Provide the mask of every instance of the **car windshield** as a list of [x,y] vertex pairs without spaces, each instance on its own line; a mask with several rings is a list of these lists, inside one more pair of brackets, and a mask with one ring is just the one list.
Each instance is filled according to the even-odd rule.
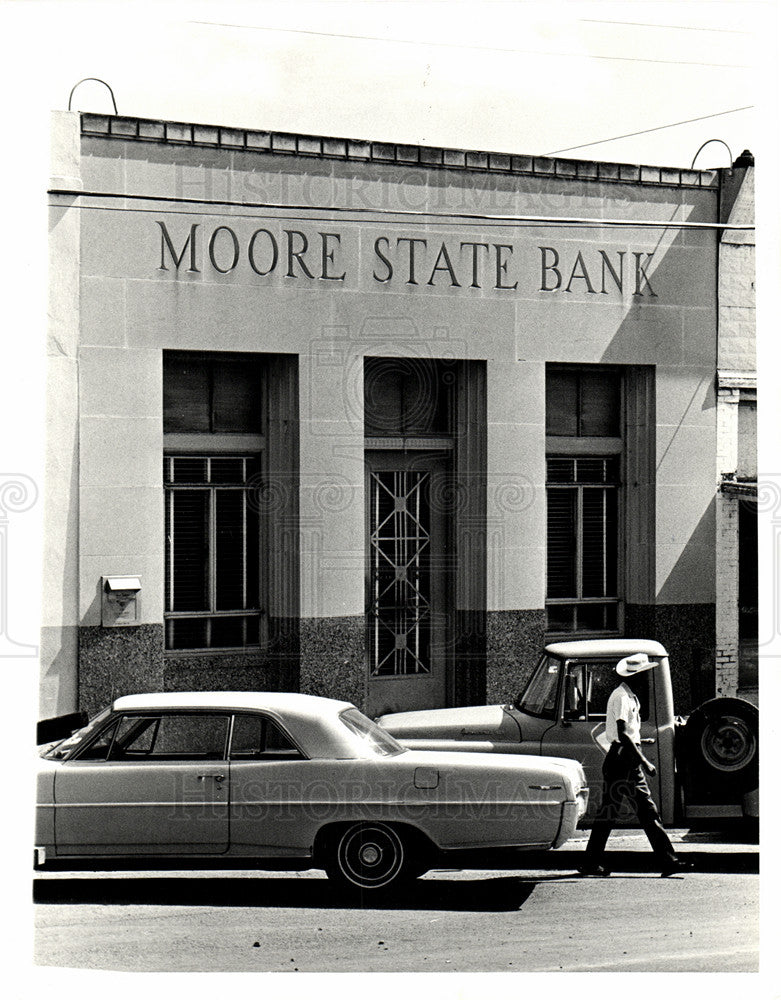
[[341,721],[352,733],[360,738],[365,747],[378,756],[392,756],[405,752],[405,748],[398,743],[395,738],[364,715],[358,709],[352,708],[341,713],[339,717]]
[[63,759],[89,739],[103,724],[111,711],[110,705],[91,719],[86,725],[68,737],[64,739],[49,745],[41,752],[41,756],[48,759]]
[[544,717],[553,717],[555,713],[558,684],[561,661],[555,657],[544,654],[541,658],[536,669],[523,693],[519,697],[516,702],[516,706],[519,710],[532,715]]

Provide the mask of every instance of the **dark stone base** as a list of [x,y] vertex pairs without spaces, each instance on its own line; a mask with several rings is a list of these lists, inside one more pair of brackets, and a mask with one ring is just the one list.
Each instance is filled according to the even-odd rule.
[[104,707],[115,698],[127,694],[159,691],[163,690],[163,655],[164,633],[162,623],[116,628],[107,628],[100,626],[84,626],[79,629],[78,708],[92,715]]
[[487,613],[486,690],[486,700],[488,704],[508,702],[515,698],[524,687],[533,671],[545,642],[545,613],[543,609],[509,611],[495,611]]
[[[366,705],[365,618],[353,617],[303,620],[294,628],[278,631],[290,640],[276,644],[275,651],[222,654],[165,655],[163,625],[153,624],[112,629],[91,626],[79,628],[78,708],[92,714],[120,695],[142,692],[185,690],[245,690],[296,691],[351,701],[362,708]],[[685,714],[715,694],[715,606],[704,604],[688,605],[626,606],[625,635],[663,642],[669,653],[676,714]],[[491,612],[486,615],[484,680],[481,650],[463,650],[462,677],[456,693],[457,704],[509,702],[525,687],[545,643],[545,612],[541,609]]]
[[164,691],[217,691],[297,691],[297,665],[292,662],[265,659],[259,652],[251,653],[221,654],[217,656],[205,654],[164,656]]
[[688,605],[626,606],[625,634],[632,637],[653,639],[662,643],[669,653],[675,710],[676,714],[687,714],[700,703],[715,696],[715,606],[711,604],[692,604]]
[[164,627],[161,623],[120,628],[84,627],[79,628],[78,708],[92,714],[123,694],[166,691],[215,690],[298,691],[297,628],[294,642],[277,643],[275,652],[261,651],[231,653],[167,654],[164,648]]
[[365,654],[366,644],[364,616],[300,620],[301,661],[300,676],[300,689],[302,693],[347,700],[363,709],[366,702],[366,675]]

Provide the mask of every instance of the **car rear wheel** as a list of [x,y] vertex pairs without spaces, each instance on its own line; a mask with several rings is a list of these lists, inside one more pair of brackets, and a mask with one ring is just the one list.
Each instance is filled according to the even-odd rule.
[[384,823],[363,822],[353,824],[336,832],[330,839],[325,851],[324,864],[328,877],[349,888],[373,891],[389,889],[410,876],[408,852],[404,837],[395,827]]

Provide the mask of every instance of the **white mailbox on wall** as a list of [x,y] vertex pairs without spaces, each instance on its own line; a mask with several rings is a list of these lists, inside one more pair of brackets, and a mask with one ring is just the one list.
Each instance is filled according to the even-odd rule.
[[106,627],[114,627],[137,624],[140,619],[140,596],[141,582],[139,576],[102,576],[101,624]]

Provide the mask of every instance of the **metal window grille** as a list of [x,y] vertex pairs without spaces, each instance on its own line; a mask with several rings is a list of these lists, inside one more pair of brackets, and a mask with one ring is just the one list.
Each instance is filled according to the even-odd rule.
[[257,646],[260,641],[259,573],[260,541],[258,505],[255,492],[259,485],[259,459],[246,455],[214,456],[183,455],[164,457],[166,554],[165,597],[166,649],[189,649],[243,648]]
[[555,457],[547,461],[547,597],[546,601],[547,631],[552,632],[613,632],[619,629],[618,563],[619,559],[619,471],[617,458]]

